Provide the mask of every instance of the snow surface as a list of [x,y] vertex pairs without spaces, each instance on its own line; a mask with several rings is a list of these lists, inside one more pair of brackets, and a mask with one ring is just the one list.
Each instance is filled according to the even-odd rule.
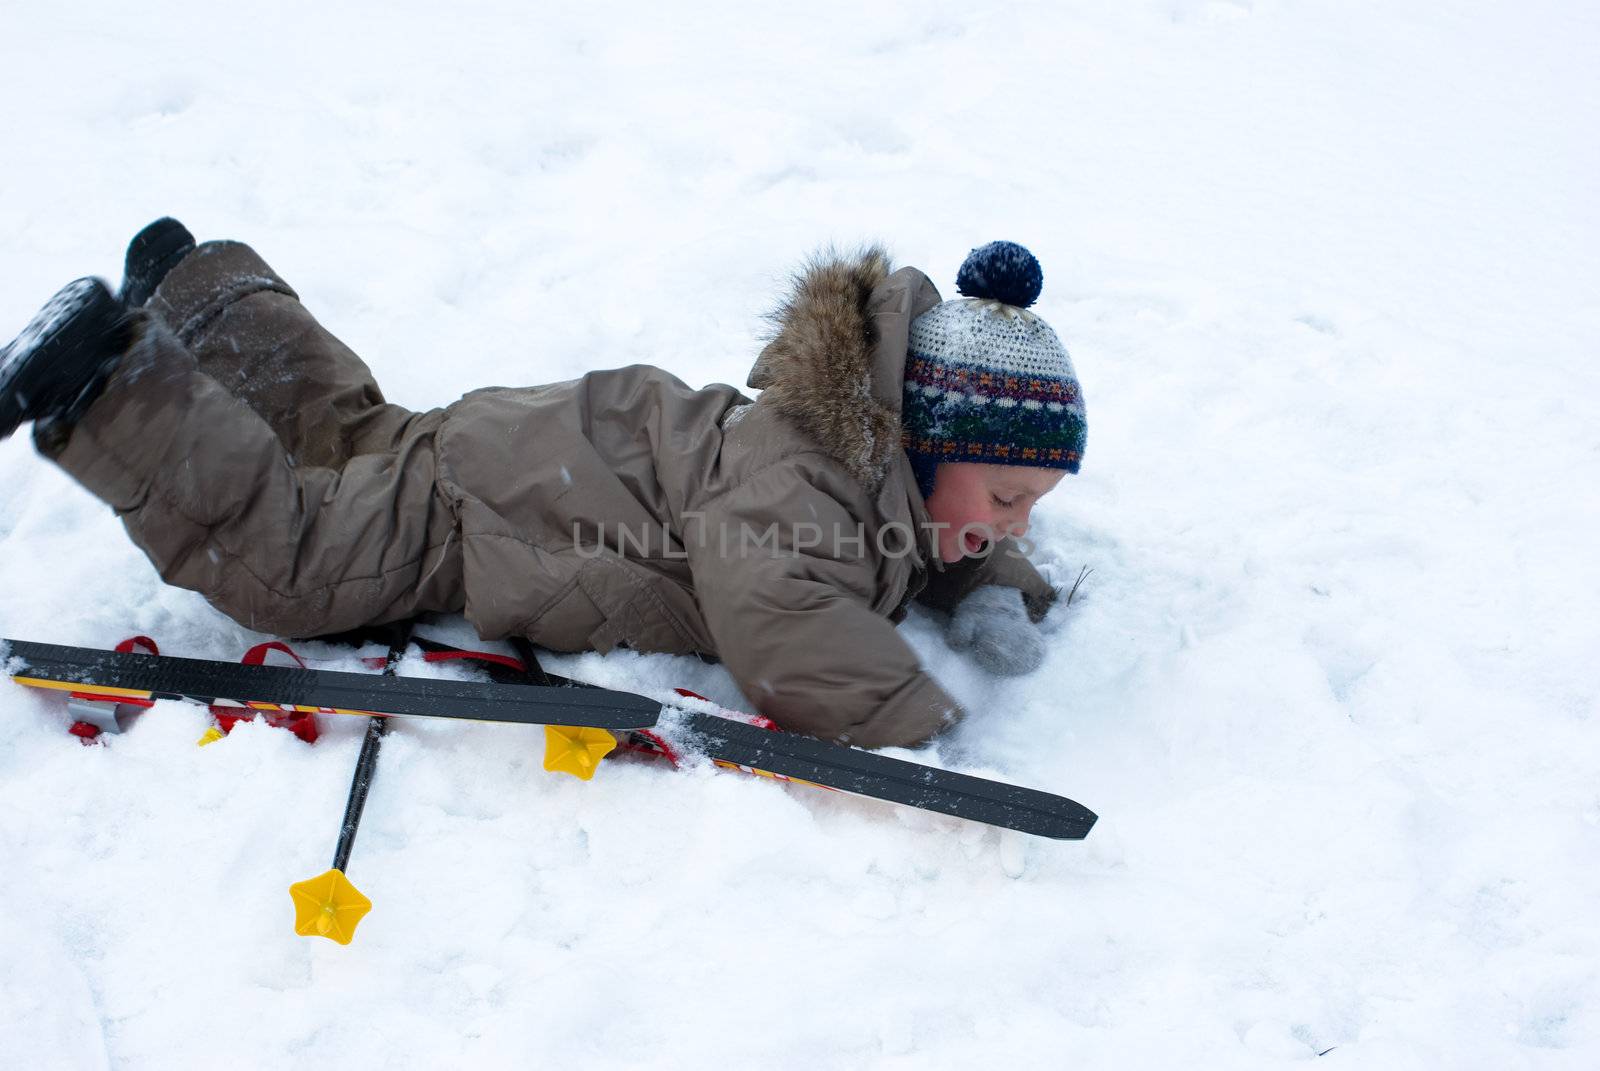
[[[1065,577],[1093,568],[1082,602],[1056,617],[1043,671],[997,682],[946,650],[931,617],[904,631],[975,717],[938,748],[939,762],[1069,794],[1104,816],[1086,843],[1011,840],[969,824],[724,774],[619,763],[590,785],[541,772],[537,730],[411,722],[390,735],[349,872],[377,904],[350,948],[292,936],[288,884],[327,867],[362,726],[335,723],[315,748],[261,726],[200,750],[203,710],[163,703],[107,747],[80,747],[58,701],[0,682],[0,1065],[22,1068],[585,1066],[1253,1068],[1592,1068],[1600,1065],[1600,565],[1600,443],[1597,15],[1583,4],[1144,0],[1126,3],[488,4],[278,5],[247,10],[152,0],[133,5],[8,5],[0,38],[0,327],[15,332],[67,278],[117,274],[127,237],[160,213],[254,244],[376,371],[394,401],[431,407],[479,385],[539,383],[643,359],[695,381],[744,381],[763,312],[798,259],[823,243],[880,239],[947,289],[967,249],[1001,236],[1030,245],[1046,270],[1040,311],[1068,343],[1085,384],[1092,433],[1083,472],[1039,508],[1040,557]],[[157,578],[108,512],[39,458],[24,434],[0,445],[0,634],[103,646],[142,631],[176,654],[234,658],[255,638]],[[626,654],[563,660],[596,680],[738,697],[717,668]]]

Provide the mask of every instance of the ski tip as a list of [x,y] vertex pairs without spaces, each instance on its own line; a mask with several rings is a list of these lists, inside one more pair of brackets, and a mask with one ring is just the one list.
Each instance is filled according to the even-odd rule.
[[1032,806],[1027,814],[1016,816],[1014,821],[999,823],[1006,827],[1035,836],[1056,840],[1082,840],[1087,837],[1100,817],[1096,813],[1065,797],[1040,793],[1048,798],[1048,806]]
[[295,933],[301,936],[321,936],[343,945],[351,944],[358,924],[371,908],[371,901],[356,888],[339,869],[331,869],[318,876],[290,885],[289,890],[295,909]]
[[1097,822],[1099,817],[1096,813],[1080,806],[1079,804],[1079,812],[1070,818],[1070,831],[1064,834],[1060,839],[1082,840],[1088,836]]

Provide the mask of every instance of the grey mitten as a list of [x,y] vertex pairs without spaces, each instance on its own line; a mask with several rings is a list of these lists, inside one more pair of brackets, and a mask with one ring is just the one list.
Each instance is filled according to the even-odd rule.
[[1030,620],[1019,589],[996,585],[985,585],[971,592],[955,607],[946,635],[947,644],[958,650],[968,650],[985,669],[997,675],[1018,676],[1031,672],[1041,666],[1045,653],[1045,642],[1039,630]]

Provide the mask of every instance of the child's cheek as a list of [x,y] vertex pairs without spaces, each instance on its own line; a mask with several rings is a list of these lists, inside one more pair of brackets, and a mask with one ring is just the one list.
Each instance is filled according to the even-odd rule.
[[964,556],[957,544],[958,538],[951,534],[948,538],[942,539],[940,547],[940,559],[946,564],[953,564],[961,560]]

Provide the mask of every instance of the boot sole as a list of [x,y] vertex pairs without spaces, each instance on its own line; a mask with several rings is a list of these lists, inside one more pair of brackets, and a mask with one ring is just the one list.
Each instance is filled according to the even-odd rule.
[[0,438],[9,437],[25,420],[32,419],[22,380],[26,371],[72,319],[98,303],[114,304],[115,300],[101,281],[93,278],[83,278],[68,284],[55,294],[33,318],[18,336],[0,352]]

